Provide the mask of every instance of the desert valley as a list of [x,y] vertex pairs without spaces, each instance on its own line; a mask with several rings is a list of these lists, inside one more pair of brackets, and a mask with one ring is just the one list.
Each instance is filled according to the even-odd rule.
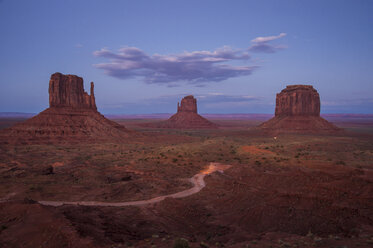
[[0,0],[0,248],[373,248],[373,26],[373,0],[156,0],[78,0]]
[[289,86],[277,96],[276,115],[273,119],[251,116],[235,118],[213,115],[209,121],[197,114],[197,100],[191,96],[185,97],[177,107],[179,117],[172,116],[168,121],[153,119],[120,119],[108,120],[97,111],[92,83],[90,96],[83,91],[83,79],[74,75],[52,74],[49,84],[50,108],[27,120],[2,118],[0,165],[1,166],[0,213],[1,226],[0,239],[2,247],[344,247],[370,247],[373,243],[373,167],[373,120],[371,116],[328,116],[334,125],[320,117],[320,102],[318,92],[310,86]]

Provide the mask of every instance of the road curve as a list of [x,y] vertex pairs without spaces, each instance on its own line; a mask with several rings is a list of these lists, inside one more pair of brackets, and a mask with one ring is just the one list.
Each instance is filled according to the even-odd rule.
[[52,206],[56,207],[64,205],[94,206],[116,207],[133,206],[138,206],[155,203],[162,201],[168,197],[173,198],[181,198],[189,196],[197,193],[206,186],[204,179],[205,176],[216,171],[224,172],[223,171],[228,168],[232,165],[225,165],[217,163],[210,163],[207,169],[204,170],[190,178],[190,181],[193,185],[193,187],[189,189],[172,194],[160,196],[146,200],[135,201],[125,202],[110,202],[88,201],[38,201],[39,204],[48,206]]

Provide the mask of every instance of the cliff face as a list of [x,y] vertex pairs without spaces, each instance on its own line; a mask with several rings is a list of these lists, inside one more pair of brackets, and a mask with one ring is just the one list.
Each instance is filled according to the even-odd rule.
[[49,84],[49,103],[50,107],[61,107],[84,108],[97,110],[94,94],[94,85],[91,81],[91,89],[90,91],[91,95],[89,95],[84,91],[83,82],[83,78],[73,75],[64,75],[60,73],[54,73],[51,77]]
[[275,117],[260,125],[260,129],[273,133],[285,133],[289,132],[304,133],[333,133],[341,130],[333,124],[320,117],[320,97],[317,91],[310,85],[289,85],[279,93],[276,96],[276,102]]
[[320,98],[318,92],[310,85],[290,85],[276,95],[276,103],[275,116],[320,116]]
[[184,97],[181,101],[180,106],[178,102],[178,105],[177,112],[188,112],[197,113],[197,100],[191,95]]

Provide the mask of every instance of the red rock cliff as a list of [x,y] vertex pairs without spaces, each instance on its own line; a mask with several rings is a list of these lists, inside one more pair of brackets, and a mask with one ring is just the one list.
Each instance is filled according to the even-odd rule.
[[288,85],[286,88],[276,95],[276,103],[275,116],[320,116],[320,98],[318,92],[310,85]]
[[49,84],[49,101],[50,107],[62,107],[83,108],[87,108],[97,110],[94,94],[94,85],[92,81],[91,83],[90,96],[84,91],[83,82],[83,78],[73,75],[64,75],[60,73],[54,73],[51,77]]
[[187,96],[182,99],[180,104],[178,103],[177,113],[178,112],[190,112],[197,113],[197,101],[192,95],[188,95],[190,96]]

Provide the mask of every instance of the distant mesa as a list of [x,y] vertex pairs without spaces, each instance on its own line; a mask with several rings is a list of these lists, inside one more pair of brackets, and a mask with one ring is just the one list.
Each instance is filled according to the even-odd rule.
[[182,99],[180,103],[177,104],[177,113],[171,116],[168,120],[161,122],[149,124],[147,126],[155,127],[160,128],[164,128],[187,129],[208,129],[217,128],[218,125],[209,121],[197,113],[197,100],[192,95],[188,95]]
[[276,95],[276,102],[275,117],[263,123],[259,126],[262,130],[277,133],[286,133],[290,132],[301,133],[333,133],[341,130],[340,129],[320,116],[320,101],[319,92],[310,85],[289,85]]
[[60,73],[53,73],[49,83],[49,108],[48,108],[32,118],[0,132],[0,137],[8,137],[7,142],[13,143],[22,142],[28,143],[33,142],[49,142],[53,143],[57,142],[74,141],[80,142],[80,141],[96,139],[119,139],[128,137],[128,131],[125,127],[107,119],[97,111],[94,93],[94,83],[91,82],[90,96],[85,92],[83,86],[83,79],[75,75],[64,75]]

